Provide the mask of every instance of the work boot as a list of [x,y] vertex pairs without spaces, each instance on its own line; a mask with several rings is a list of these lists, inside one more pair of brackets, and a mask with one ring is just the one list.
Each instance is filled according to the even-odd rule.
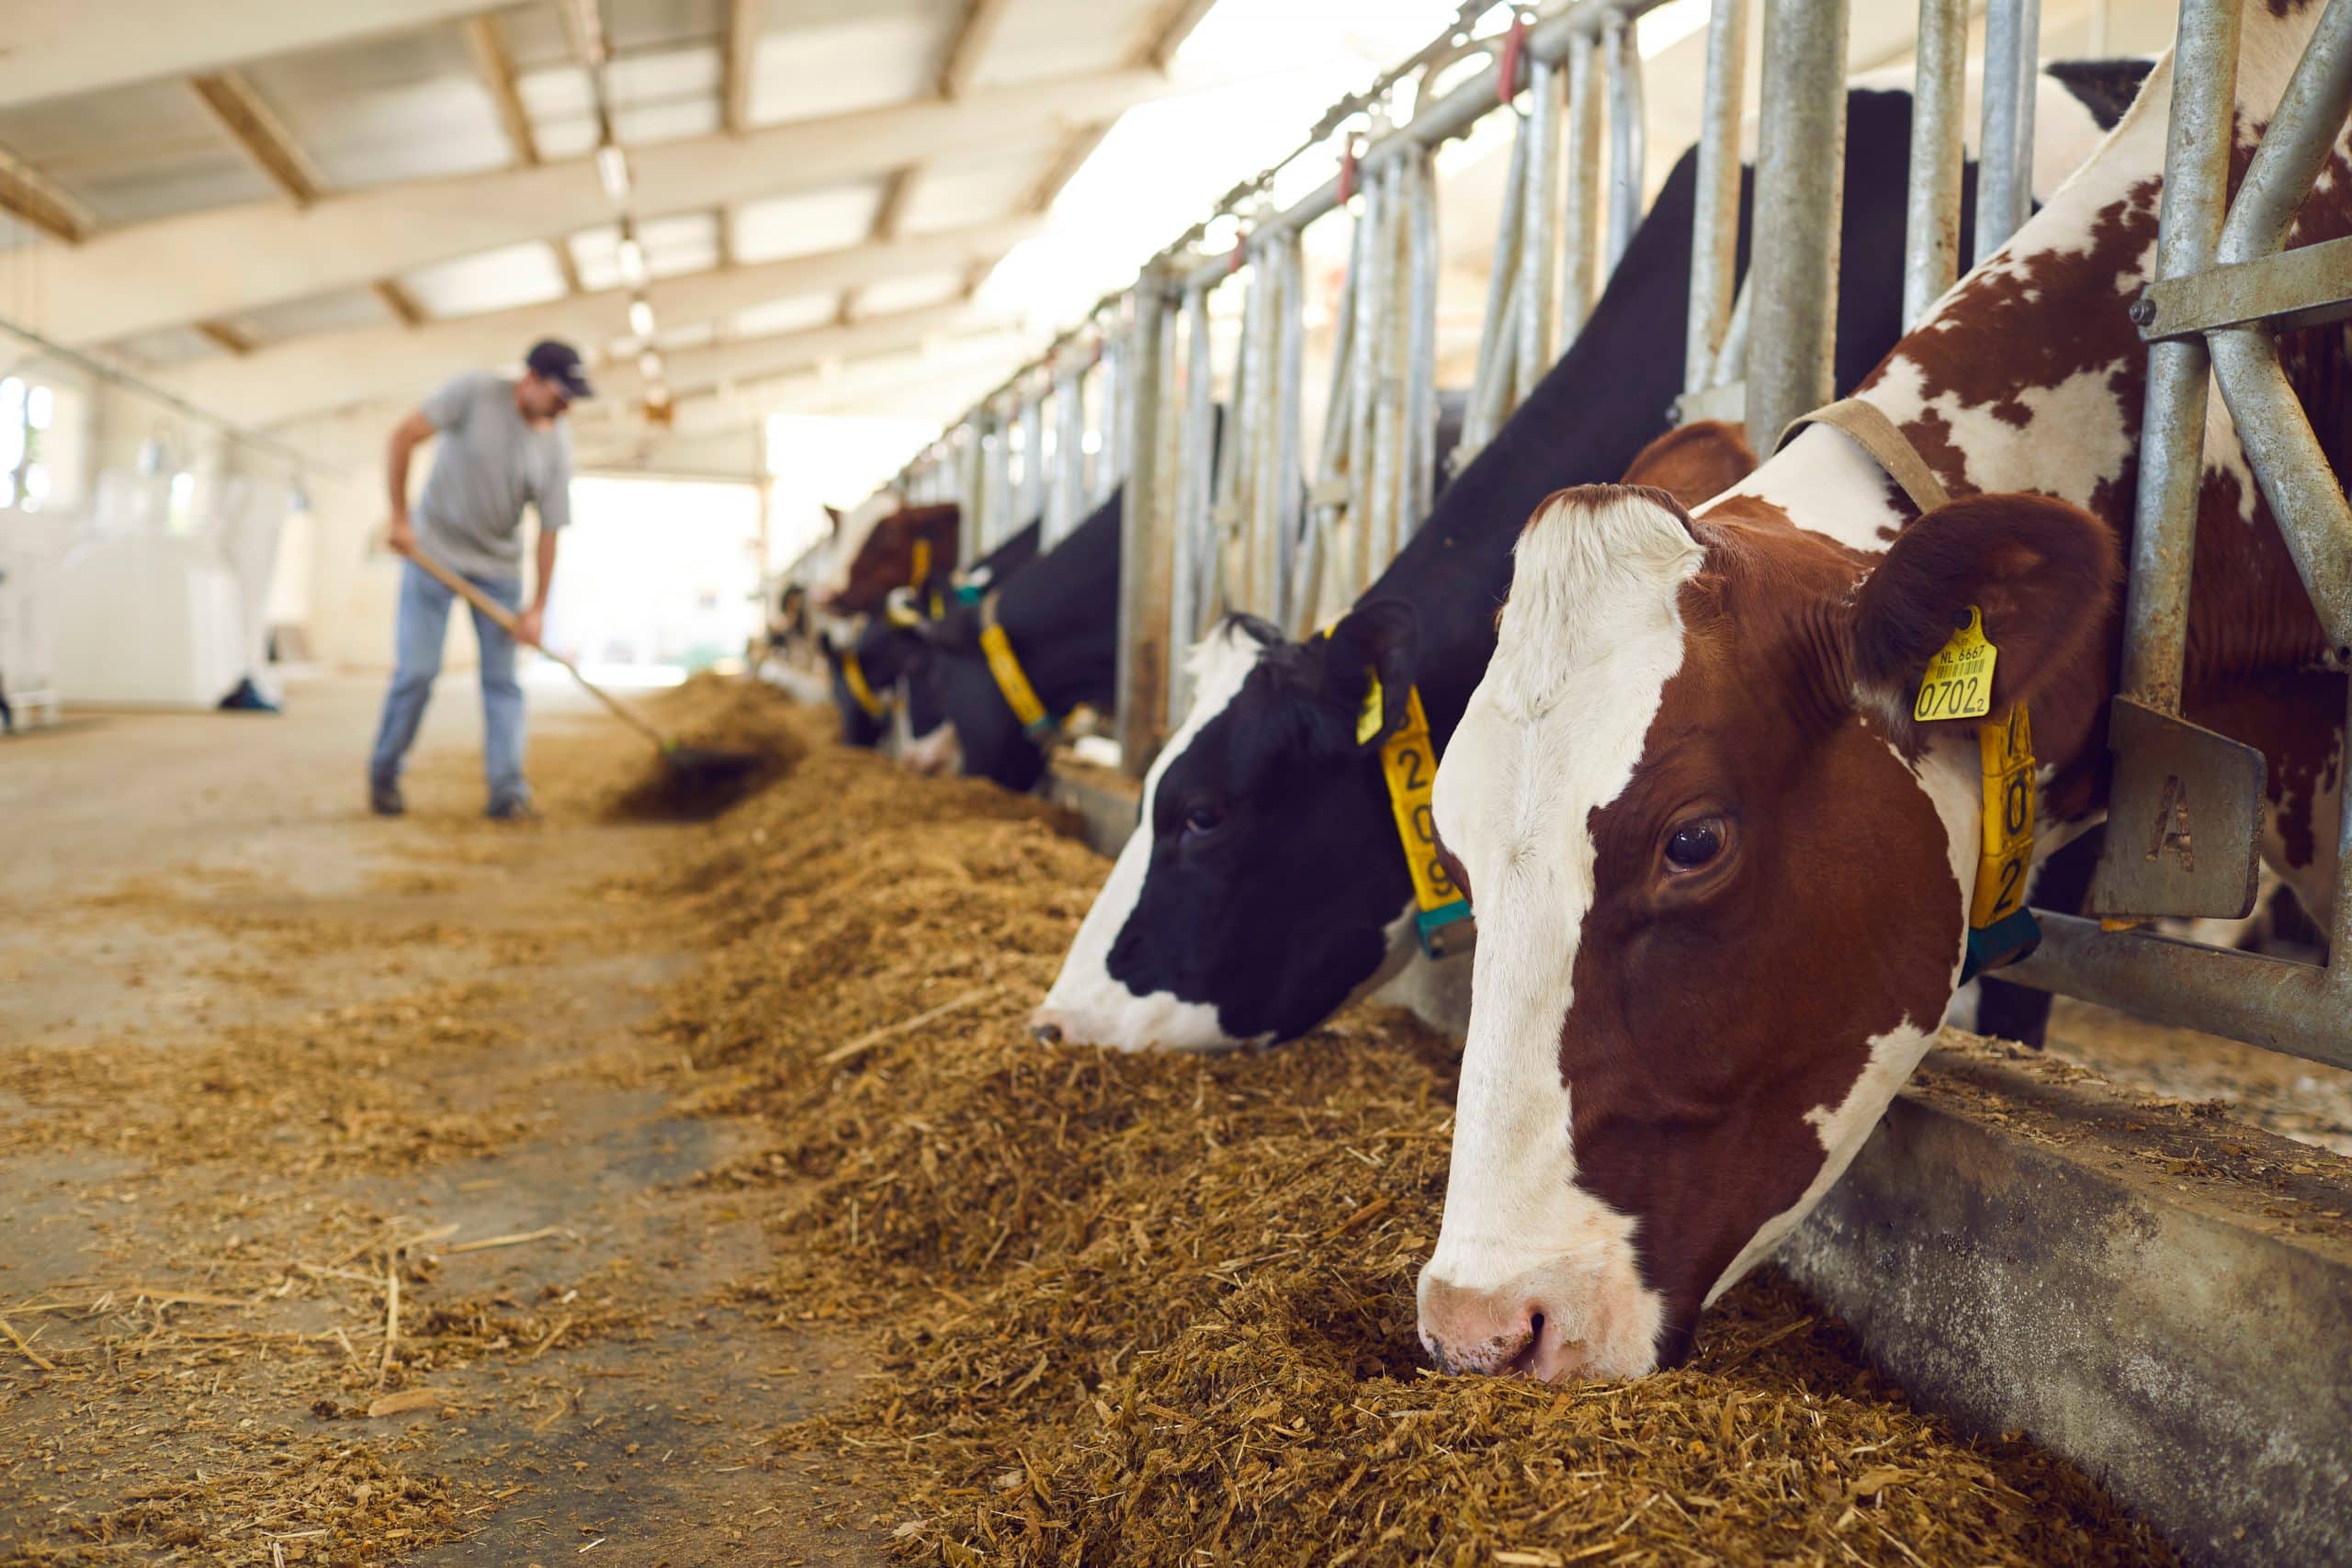
[[368,795],[371,812],[380,817],[396,817],[403,815],[405,810],[404,800],[397,782],[370,780]]
[[524,822],[537,820],[539,816],[527,794],[501,796],[492,800],[486,808],[485,816],[493,821]]

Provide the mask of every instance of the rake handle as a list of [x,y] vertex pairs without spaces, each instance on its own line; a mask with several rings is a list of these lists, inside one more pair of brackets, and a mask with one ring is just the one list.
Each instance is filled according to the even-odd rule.
[[[440,563],[417,546],[406,552],[410,558],[520,643],[517,617],[470,582]],[[582,687],[666,755],[672,750],[672,742],[640,715],[587,678],[571,660],[537,642],[528,644],[564,668]]]

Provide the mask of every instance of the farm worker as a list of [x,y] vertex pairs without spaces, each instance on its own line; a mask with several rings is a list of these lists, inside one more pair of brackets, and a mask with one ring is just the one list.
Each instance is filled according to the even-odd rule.
[[[520,641],[538,645],[561,531],[570,521],[571,436],[563,417],[571,403],[594,395],[579,354],[571,345],[549,339],[531,347],[519,379],[480,371],[459,377],[438,389],[393,431],[389,446],[390,547],[411,558],[420,549],[515,614]],[[395,668],[368,766],[369,805],[378,815],[397,816],[405,808],[398,781],[440,665],[453,592],[411,559],[405,564],[396,617]],[[525,714],[514,639],[478,610],[473,616],[480,655],[489,818],[513,821],[535,815],[524,774]],[[538,516],[535,581],[527,609],[523,602],[521,520],[527,501]],[[413,517],[407,500],[411,454],[437,435],[441,439]]]

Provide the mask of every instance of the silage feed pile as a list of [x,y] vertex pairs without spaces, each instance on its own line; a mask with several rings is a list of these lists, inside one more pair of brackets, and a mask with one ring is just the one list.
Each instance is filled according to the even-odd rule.
[[787,773],[799,760],[807,745],[792,716],[794,705],[777,690],[761,682],[724,678],[705,672],[696,674],[650,705],[650,714],[661,731],[684,753],[723,754],[739,761],[724,768],[685,765],[646,744],[616,779],[600,761],[590,792],[599,814],[616,820],[703,820],[717,815]]
[[2165,1549],[2075,1469],[2017,1438],[1973,1442],[1920,1412],[1862,1365],[1846,1330],[1776,1277],[1749,1281],[1708,1315],[1689,1368],[1627,1385],[1438,1379],[1414,1341],[1413,1283],[1442,1213],[1454,1051],[1406,1017],[1363,1008],[1295,1045],[1225,1058],[1137,1057],[1034,1043],[1023,1027],[1106,869],[1051,808],[969,781],[922,781],[821,740],[829,716],[800,716],[812,747],[791,775],[726,817],[670,884],[710,921],[716,951],[670,1001],[660,1030],[705,1070],[705,1107],[761,1114],[776,1142],[728,1177],[769,1195],[787,1266],[749,1295],[781,1323],[845,1325],[870,1337],[876,1371],[853,1411],[790,1432],[785,1440],[866,1476],[879,1523],[911,1562],[1081,1563],[2132,1562],[2169,1561]]

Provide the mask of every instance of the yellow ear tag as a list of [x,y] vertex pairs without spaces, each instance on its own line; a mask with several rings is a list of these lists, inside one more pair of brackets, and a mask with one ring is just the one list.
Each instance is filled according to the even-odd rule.
[[1915,704],[1914,718],[1922,721],[1982,717],[1990,712],[1992,679],[1998,650],[1984,636],[1980,610],[1973,605],[1968,608],[1968,620],[1930,660]]
[[1358,744],[1368,744],[1379,735],[1384,716],[1384,694],[1382,685],[1376,674],[1367,671],[1367,690],[1358,719],[1356,739]]

